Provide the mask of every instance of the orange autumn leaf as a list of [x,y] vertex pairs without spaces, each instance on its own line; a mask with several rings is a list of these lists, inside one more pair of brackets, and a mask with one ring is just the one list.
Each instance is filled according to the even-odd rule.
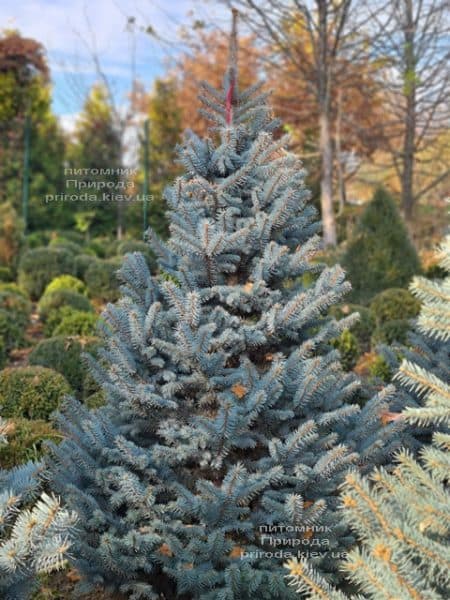
[[193,563],[187,563],[183,565],[183,568],[187,570],[193,569],[194,566]]
[[247,390],[242,384],[238,383],[239,384],[234,384],[231,389],[234,394],[240,399],[246,394]]
[[158,551],[162,554],[169,557],[173,556],[173,553],[167,543],[163,543],[159,548]]
[[387,411],[380,413],[380,419],[383,425],[387,425],[390,422],[394,422],[400,420],[404,418],[402,414],[403,413],[396,413]]
[[244,286],[244,290],[248,293],[250,293],[252,290],[253,286],[253,282],[248,281]]
[[240,558],[245,550],[245,549],[239,546],[234,546],[229,555],[230,558]]

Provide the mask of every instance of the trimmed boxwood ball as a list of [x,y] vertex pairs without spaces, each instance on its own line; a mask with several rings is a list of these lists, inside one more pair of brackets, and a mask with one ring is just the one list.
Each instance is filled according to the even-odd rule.
[[58,408],[64,396],[71,393],[71,389],[65,378],[59,373],[51,369],[38,366],[7,368],[0,372],[0,404],[3,417],[8,418],[21,417],[29,419],[41,419],[48,420],[52,412]]
[[28,323],[31,312],[31,304],[29,300],[18,294],[7,290],[2,290],[0,287],[0,309],[5,310],[9,313],[11,317],[16,323],[18,325],[25,327]]
[[400,288],[390,288],[376,295],[370,304],[370,311],[375,321],[376,326],[380,326],[389,321],[414,318],[419,314],[420,307],[420,303],[408,290]]
[[365,209],[353,237],[350,241],[341,262],[342,266],[347,272],[347,276],[352,285],[352,290],[349,295],[349,301],[365,304],[369,303],[372,297],[384,289],[398,287],[407,287],[412,277],[421,272],[420,262],[416,251],[410,240],[405,226],[399,214],[394,201],[390,194],[384,188],[379,188],[375,193],[372,200]]
[[28,250],[23,254],[20,260],[18,272],[18,279],[19,285],[25,289],[33,300],[39,299],[48,283],[61,274],[74,274],[74,257],[72,253],[65,249],[59,248],[35,248],[37,249]]
[[57,443],[62,439],[61,434],[54,428],[52,424],[44,420],[32,420],[21,418],[16,418],[10,421],[11,429],[8,435],[8,443],[0,445],[0,463],[2,468],[9,469],[32,460],[37,461],[41,459],[46,452],[46,447],[44,443],[47,440]]
[[75,263],[75,273],[76,277],[84,281],[86,272],[90,265],[97,260],[96,257],[88,254],[81,254],[76,256],[74,261]]
[[38,343],[29,356],[29,364],[45,367],[52,369],[63,375],[72,387],[79,399],[84,398],[98,391],[98,385],[92,380],[82,356],[83,352],[95,355],[99,344],[98,339],[93,337],[87,338],[59,336],[55,336]]
[[118,299],[119,293],[119,282],[117,278],[117,272],[122,264],[122,259],[97,260],[90,265],[85,274],[85,279],[88,289],[89,297],[108,302],[112,302]]
[[62,275],[53,279],[46,287],[43,295],[49,294],[61,290],[68,290],[76,292],[80,294],[86,295],[87,289],[85,283],[76,277],[71,275]]
[[74,255],[82,254],[83,250],[82,246],[77,243],[61,237],[56,237],[50,241],[48,246],[52,248],[62,248],[67,250]]
[[408,319],[395,319],[381,324],[375,331],[372,337],[372,346],[375,347],[379,344],[388,344],[390,345],[396,342],[403,344],[407,344],[408,333],[412,327]]
[[14,314],[9,311],[0,308],[0,335],[3,339],[5,351],[8,355],[11,350],[24,347],[25,343],[25,330],[23,325],[14,319]]
[[77,311],[69,308],[62,316],[61,320],[54,330],[52,335],[83,336],[94,336],[97,328],[98,318],[96,314],[82,311]]
[[62,307],[70,307],[73,309],[86,312],[93,312],[93,308],[92,305],[87,297],[79,293],[68,290],[59,290],[43,296],[39,302],[38,307],[40,318],[45,322],[48,318],[51,312]]

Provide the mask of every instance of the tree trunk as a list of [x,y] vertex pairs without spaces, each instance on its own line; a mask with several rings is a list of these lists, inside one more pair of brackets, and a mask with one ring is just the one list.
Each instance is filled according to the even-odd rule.
[[405,69],[404,74],[404,91],[406,103],[404,131],[401,184],[402,188],[402,208],[406,220],[410,222],[413,216],[414,204],[413,181],[414,175],[416,125],[416,65],[414,39],[415,38],[414,23],[412,0],[405,0],[405,5],[404,54]]
[[337,99],[336,131],[336,161],[338,181],[339,197],[339,214],[342,214],[346,203],[346,189],[344,168],[342,162],[341,128],[342,114],[342,90],[338,88]]
[[323,240],[325,246],[335,246],[337,241],[336,236],[336,230],[333,204],[332,183],[333,162],[332,147],[332,143],[330,131],[329,116],[328,111],[322,111],[319,118],[320,132],[320,145],[321,163],[321,206],[323,229]]
[[332,189],[333,179],[333,162],[332,141],[330,127],[330,98],[331,76],[329,49],[328,16],[327,0],[317,0],[317,7],[318,11],[319,47],[318,60],[316,64],[317,74],[319,114],[319,122],[320,134],[319,145],[321,160],[321,207],[323,230],[323,238],[324,246],[335,246],[337,242]]

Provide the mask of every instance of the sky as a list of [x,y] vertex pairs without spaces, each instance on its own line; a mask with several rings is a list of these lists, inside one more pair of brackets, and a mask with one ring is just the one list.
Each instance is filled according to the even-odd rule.
[[[45,46],[53,84],[53,108],[64,126],[70,130],[81,108],[88,89],[97,79],[92,53],[98,56],[102,69],[108,77],[118,104],[124,102],[131,85],[133,69],[133,54],[135,66],[134,71],[137,77],[148,88],[155,77],[163,72],[165,62],[182,49],[178,36],[179,28],[197,18],[223,25],[229,19],[222,6],[210,0],[0,0],[0,29],[18,29],[22,35],[36,39]],[[149,25],[158,33],[159,41],[144,31]],[[134,17],[134,24],[128,24],[129,17]]]

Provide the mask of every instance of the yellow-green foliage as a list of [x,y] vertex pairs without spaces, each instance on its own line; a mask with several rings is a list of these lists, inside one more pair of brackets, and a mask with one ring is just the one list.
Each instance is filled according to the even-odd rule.
[[65,378],[60,374],[50,369],[38,366],[30,367],[7,368],[0,372],[0,405],[2,409],[2,415],[6,418],[22,417],[29,419],[48,419],[51,413],[58,408],[64,396],[70,393],[71,389]]
[[59,290],[43,296],[39,302],[38,307],[40,317],[44,322],[48,319],[51,312],[65,307],[69,307],[75,310],[87,312],[93,312],[93,308],[89,300],[84,295],[68,290]]
[[81,294],[85,295],[87,291],[86,285],[79,279],[71,275],[61,275],[53,279],[46,287],[43,295],[47,295],[60,290],[69,290]]
[[332,339],[332,345],[339,350],[341,357],[341,362],[345,370],[351,370],[355,365],[360,351],[357,338],[352,332],[347,329],[345,329],[338,338]]
[[77,311],[69,308],[62,316],[60,321],[53,331],[53,335],[80,336],[94,336],[97,329],[98,318],[96,314],[82,311]]

